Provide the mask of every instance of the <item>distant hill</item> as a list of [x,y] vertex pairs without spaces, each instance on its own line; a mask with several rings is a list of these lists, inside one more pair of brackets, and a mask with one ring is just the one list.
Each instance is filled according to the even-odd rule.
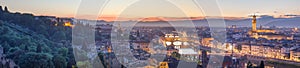
[[19,12],[14,13],[10,12],[6,6],[4,11],[0,5],[0,47],[3,48],[3,54],[6,56],[3,58],[11,59],[21,68],[45,68],[47,67],[52,68],[56,67],[57,68],[70,68],[77,63],[73,60],[75,60],[73,56],[71,42],[71,27],[64,26],[63,24],[68,21],[70,21],[70,19],[66,18],[59,18],[48,16],[34,16],[33,14],[27,13],[17,13]]
[[[128,24],[129,23],[138,23],[134,25],[137,26],[169,26],[173,25],[178,26],[187,26],[191,25],[202,26],[209,26],[208,21],[207,19],[203,18],[194,18],[190,20],[189,20],[185,18],[180,18],[180,20],[175,18],[162,18],[160,19],[167,19],[165,20],[161,20],[145,21],[138,21],[140,22],[134,21],[116,21],[114,22],[119,22],[124,23],[124,25]],[[275,18],[272,16],[262,16],[259,18],[257,18],[257,26],[271,26],[288,27],[300,27],[300,17],[288,18]],[[252,18],[240,18],[228,17],[224,17],[224,19],[223,19],[226,25],[227,26],[236,25],[238,26],[251,27],[252,23]],[[220,20],[222,19],[218,18],[213,18],[215,19],[210,19],[210,21]],[[220,24],[224,23],[221,21]],[[172,20],[172,19],[176,19],[177,20]],[[105,21],[101,22],[104,23],[105,23]],[[156,19],[155,17],[154,19]],[[111,23],[110,21],[109,23]]]
[[[257,26],[273,26],[288,27],[299,27],[300,25],[300,19],[299,17],[291,18],[281,18],[265,17],[261,17],[263,18],[258,18],[257,21]],[[226,20],[226,24],[228,25],[232,25],[247,26],[251,26],[252,19],[243,19],[245,20],[236,21]]]
[[300,19],[298,16],[298,18],[284,19],[277,20],[270,22],[264,25],[274,26],[278,26],[287,27],[298,27],[299,29],[300,25]]
[[[275,18],[270,16],[266,16],[264,17],[258,18],[257,21],[257,26],[272,26],[287,27],[300,27],[300,17],[288,18]],[[250,23],[252,23],[252,19],[250,18],[247,19],[233,20],[224,19],[225,24],[228,26],[234,25],[241,26],[245,26],[249,27],[253,24]],[[208,26],[208,23],[206,19],[203,19],[199,20],[193,20],[194,24],[196,24],[198,26]]]

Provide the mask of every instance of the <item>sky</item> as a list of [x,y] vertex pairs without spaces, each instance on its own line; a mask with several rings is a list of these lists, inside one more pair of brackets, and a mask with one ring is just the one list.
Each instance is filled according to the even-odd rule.
[[[28,13],[32,13],[36,15],[45,15],[63,17],[73,17],[77,16],[82,18],[91,19],[96,16],[105,17],[118,17],[116,16],[125,17],[200,17],[205,15],[203,10],[211,10],[209,9],[202,9],[197,6],[193,0],[106,0],[105,4],[101,3],[97,4],[99,0],[0,0],[0,5],[4,6],[8,6],[10,11],[15,12]],[[247,17],[249,14],[256,13],[267,15],[271,15],[276,16],[287,14],[293,14],[300,15],[300,0],[217,0],[217,3],[221,12],[223,17]],[[85,5],[89,6],[82,9],[88,8],[100,8],[98,9],[89,9],[85,12],[79,12],[82,8],[79,7]],[[92,3],[84,4],[83,1],[95,1]],[[89,13],[88,11],[96,11],[100,13],[100,15],[96,13]],[[100,4],[105,5],[104,7],[96,6]],[[103,7],[102,12],[98,10]]]

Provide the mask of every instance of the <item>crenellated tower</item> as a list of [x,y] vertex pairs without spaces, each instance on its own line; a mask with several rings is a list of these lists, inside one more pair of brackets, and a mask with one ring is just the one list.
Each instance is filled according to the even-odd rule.
[[252,24],[252,31],[255,32],[257,31],[256,24],[256,15],[253,15]]

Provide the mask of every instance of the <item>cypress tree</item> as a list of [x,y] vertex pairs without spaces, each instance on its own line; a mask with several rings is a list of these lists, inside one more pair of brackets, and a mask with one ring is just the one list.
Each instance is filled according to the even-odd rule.
[[4,11],[5,12],[9,12],[7,6],[5,6]]
[[42,52],[42,48],[41,45],[38,45],[37,48],[37,53],[41,53]]
[[259,68],[264,68],[264,61],[261,61]]
[[248,68],[252,68],[253,66],[251,62],[249,61],[248,60],[247,67]]
[[1,5],[0,8],[0,13],[3,12],[3,9]]

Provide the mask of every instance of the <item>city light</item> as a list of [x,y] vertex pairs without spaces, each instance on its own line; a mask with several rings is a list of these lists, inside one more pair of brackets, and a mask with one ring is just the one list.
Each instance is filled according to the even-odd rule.
[[173,42],[166,42],[166,46],[167,44],[168,46],[173,44],[171,43]]
[[173,44],[178,46],[183,44],[181,43],[183,42],[178,41],[174,41],[176,42],[173,42]]

